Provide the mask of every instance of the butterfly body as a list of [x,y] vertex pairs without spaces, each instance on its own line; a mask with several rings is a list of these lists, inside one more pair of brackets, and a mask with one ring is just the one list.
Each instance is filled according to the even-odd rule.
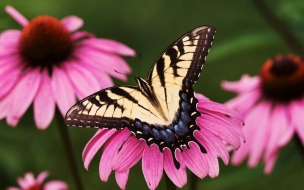
[[101,128],[112,129],[122,129],[127,128],[140,140],[144,140],[149,145],[156,144],[162,152],[166,148],[171,150],[176,168],[179,168],[179,163],[175,155],[176,150],[183,151],[183,147],[189,148],[189,143],[194,142],[199,145],[202,152],[206,153],[206,150],[194,139],[194,132],[200,128],[196,125],[196,120],[200,115],[197,106],[198,102],[196,98],[192,87],[199,77],[203,64],[208,53],[215,33],[215,28],[210,26],[201,26],[190,31],[177,40],[166,49],[156,61],[152,67],[146,80],[139,77],[136,78],[137,86],[127,85],[110,87],[95,93],[75,104],[67,113],[65,120],[66,124],[72,126]]

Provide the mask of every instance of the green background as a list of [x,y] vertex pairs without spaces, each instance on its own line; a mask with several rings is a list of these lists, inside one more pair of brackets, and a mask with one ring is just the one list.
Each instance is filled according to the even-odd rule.
[[[173,0],[159,1],[121,1],[117,0],[105,1],[89,0],[85,1],[77,0],[70,1],[56,0],[51,1],[41,0],[37,1],[33,0],[20,1],[14,0],[11,1],[0,1],[0,32],[9,29],[21,29],[21,26],[5,13],[4,9],[5,5],[12,5],[23,14],[26,18],[31,19],[39,15],[51,15],[60,19],[69,15],[76,15],[84,19],[84,26],[80,29],[94,33],[97,37],[113,39],[124,43],[133,48],[137,53],[141,53],[142,57],[125,58],[133,70],[132,75],[145,77],[154,61],[165,48],[184,33],[197,26],[204,25],[211,25],[217,27],[217,33],[211,50],[199,80],[194,87],[196,91],[202,93],[214,101],[223,103],[236,95],[223,91],[220,86],[222,80],[239,80],[244,73],[255,75],[259,73],[259,69],[265,60],[277,54],[284,54],[293,53],[281,39],[277,33],[271,29],[256,10],[251,1],[239,0],[229,0],[225,1],[213,0],[199,0],[179,1]],[[37,130],[34,123],[32,106],[30,108],[15,129],[7,126],[5,120],[0,120],[0,190],[8,186],[16,186],[16,178],[29,171],[33,171],[35,175],[47,169],[51,174],[46,180],[57,179],[66,181],[71,189],[75,189],[70,173],[61,140],[58,135],[56,121],[52,122],[48,129],[44,131]],[[248,168],[244,162],[241,166],[226,166],[220,160],[220,175],[214,179],[207,177],[199,182],[199,189],[302,189],[304,177],[303,147],[298,145],[294,139],[281,150],[273,172],[269,175],[264,174],[262,164],[255,168]],[[112,173],[108,182],[103,182],[99,179],[98,168],[101,152],[99,151],[93,160],[88,171],[84,170],[81,154],[84,147],[96,130],[68,127],[72,142],[79,170],[86,189],[119,189]],[[303,44],[304,20],[304,2],[300,0],[271,0],[266,2],[271,8],[290,28]],[[141,170],[140,161],[131,171],[127,185],[127,189],[148,189]],[[165,182],[163,178],[157,189],[165,189]],[[130,75],[127,83],[135,84],[134,78]],[[114,79],[115,84],[122,84],[122,82]],[[188,184],[181,189],[189,189]],[[139,64],[141,68],[138,72]]]

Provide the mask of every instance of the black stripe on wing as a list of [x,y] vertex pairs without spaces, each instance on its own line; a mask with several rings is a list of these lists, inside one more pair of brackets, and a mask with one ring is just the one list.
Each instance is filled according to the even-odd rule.
[[[214,27],[210,26],[201,26],[190,31],[181,37],[167,48],[156,61],[151,69],[149,73],[148,79],[149,85],[159,85],[164,87],[171,83],[184,89],[192,87],[194,83],[198,80],[201,70],[212,44],[214,37],[216,31]],[[182,80],[174,80],[182,76]],[[187,72],[185,71],[187,68]]]
[[134,97],[130,95],[131,92],[138,91],[139,93],[137,86],[115,86],[97,92],[89,96],[75,104],[67,113],[65,117],[65,124],[69,126],[96,128],[119,129],[129,127],[130,120],[135,119],[128,116],[123,114],[127,106],[137,107],[138,101]]

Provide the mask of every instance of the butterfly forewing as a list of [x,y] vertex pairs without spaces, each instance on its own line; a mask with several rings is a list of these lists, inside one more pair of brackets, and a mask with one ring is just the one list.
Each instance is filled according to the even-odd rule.
[[167,88],[174,88],[181,89],[190,88],[197,80],[200,74],[207,55],[211,47],[214,36],[216,31],[214,27],[210,26],[204,26],[193,29],[180,38],[166,49],[156,61],[150,71],[148,78],[148,82],[153,86],[161,86]]

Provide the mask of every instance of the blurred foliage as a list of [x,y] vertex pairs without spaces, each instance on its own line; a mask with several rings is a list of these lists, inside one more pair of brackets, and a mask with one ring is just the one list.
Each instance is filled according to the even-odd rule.
[[[252,75],[258,74],[260,67],[266,59],[275,55],[292,53],[276,33],[271,29],[254,8],[250,1],[237,0],[219,1],[208,0],[178,1],[171,0],[163,1],[105,1],[89,0],[85,1],[77,0],[71,1],[65,0],[41,1],[29,0],[25,1],[9,0],[2,0],[0,4],[0,32],[7,29],[22,29],[4,10],[5,5],[12,5],[30,20],[39,15],[52,15],[60,19],[69,15],[76,15],[84,19],[85,25],[80,29],[94,33],[97,37],[113,39],[122,42],[135,49],[137,53],[141,53],[143,58],[125,58],[133,69],[133,75],[146,76],[152,64],[161,52],[177,38],[194,27],[202,25],[211,25],[217,27],[217,34],[200,79],[195,86],[195,90],[218,102],[224,102],[235,95],[224,91],[219,87],[222,80],[237,80],[245,73]],[[33,110],[31,107],[16,128],[12,128],[6,125],[5,120],[0,121],[1,132],[0,137],[0,190],[10,185],[16,185],[16,178],[29,171],[33,171],[36,175],[42,171],[47,170],[51,173],[48,179],[60,179],[69,183],[70,187],[74,189],[67,162],[55,123],[54,121],[46,131],[40,131],[36,129],[33,118]],[[199,189],[303,189],[304,170],[303,157],[299,151],[304,147],[297,147],[297,143],[293,141],[282,149],[274,169],[270,175],[264,175],[262,164],[255,168],[248,168],[245,163],[240,166],[225,166],[220,160],[220,175],[214,179],[207,177],[199,182]],[[86,143],[97,130],[75,128],[69,127],[70,132],[79,169],[86,189],[118,189],[113,173],[107,183],[100,181],[98,171],[99,159],[101,152],[94,158],[89,171],[85,171],[81,158],[81,153]],[[304,0],[270,0],[266,2],[276,14],[289,25],[300,40],[304,40],[302,33],[304,28],[303,18]],[[141,162],[131,169],[127,189],[148,189],[141,171]],[[158,189],[165,189],[165,182],[163,178]],[[135,84],[134,78],[130,75],[128,83]],[[122,81],[114,80],[116,84],[122,84]],[[182,189],[188,189],[187,185]],[[140,71],[137,70],[141,64]]]

